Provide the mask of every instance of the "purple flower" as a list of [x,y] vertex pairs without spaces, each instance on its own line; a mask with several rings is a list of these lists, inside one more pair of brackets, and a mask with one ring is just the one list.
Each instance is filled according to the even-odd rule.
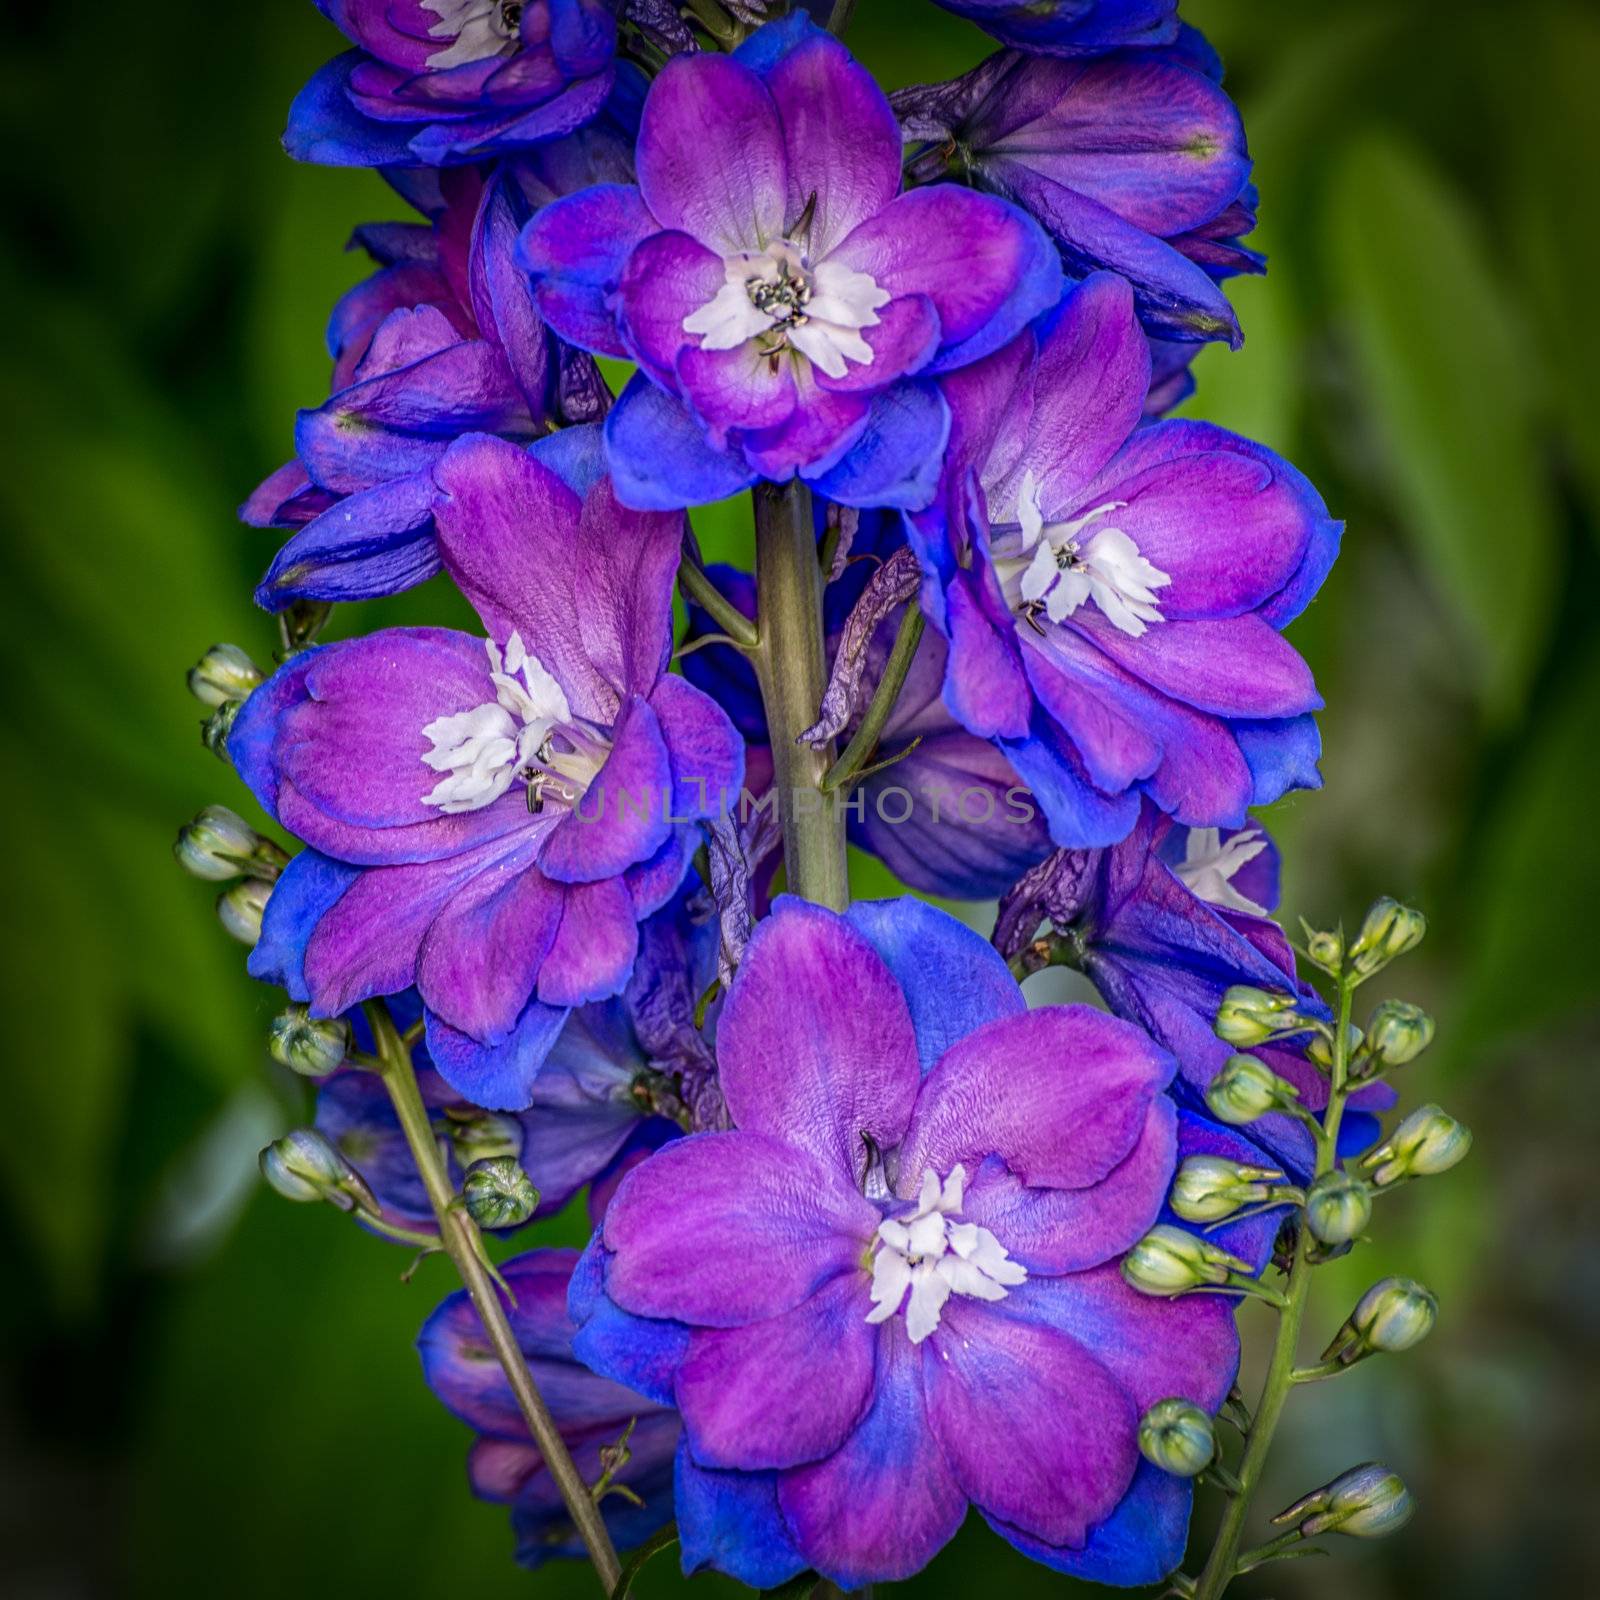
[[[671,1519],[672,1464],[681,1426],[676,1413],[581,1367],[572,1355],[573,1326],[567,1312],[568,1284],[578,1255],[567,1249],[537,1249],[503,1263],[500,1269],[515,1296],[507,1312],[530,1369],[580,1472],[592,1485],[616,1458],[603,1456],[626,1437],[627,1462],[615,1470],[613,1480],[636,1496],[609,1495],[601,1502],[607,1526],[619,1550],[633,1549]],[[465,1290],[456,1292],[432,1313],[417,1339],[425,1380],[447,1408],[478,1433],[467,1460],[470,1483],[478,1497],[510,1506],[519,1563],[535,1568],[550,1558],[583,1556],[582,1544],[527,1429]]]
[[1112,844],[1133,829],[1144,794],[1185,825],[1238,827],[1250,805],[1269,803],[1293,786],[1316,786],[1319,741],[1312,713],[1322,703],[1306,665],[1279,632],[1311,600],[1336,556],[1340,528],[1304,477],[1271,451],[1208,424],[1172,420],[1143,425],[1151,362],[1125,281],[1097,273],[1069,295],[1052,325],[944,382],[955,420],[942,500],[909,524],[926,572],[923,604],[950,644],[945,701],[970,732],[995,739],[1031,788],[1058,843],[1073,849]]
[[500,1110],[527,1106],[535,1075],[570,1007],[621,992],[636,961],[639,921],[667,903],[681,880],[699,820],[717,813],[742,776],[742,746],[726,715],[683,679],[666,675],[682,518],[624,511],[601,476],[572,484],[513,443],[473,435],[454,444],[433,470],[439,550],[445,568],[482,618],[488,641],[440,628],[395,629],[298,653],[249,699],[234,725],[229,752],[262,805],[308,845],[275,886],[252,967],[325,1015],[416,985],[426,1009],[428,1047],[437,1070],[470,1101]]
[[921,142],[911,170],[927,178],[952,173],[1017,203],[1042,222],[1061,249],[1070,275],[1080,278],[1101,267],[1115,270],[1132,284],[1141,320],[1153,336],[1183,341],[1242,338],[1236,316],[1216,280],[1241,271],[1262,271],[1261,258],[1236,243],[1254,224],[1253,192],[1246,190],[1251,165],[1238,112],[1216,81],[1221,66],[1199,35],[1186,29],[1178,47],[1081,58],[1051,58],[1007,52],[991,57],[959,80],[903,91],[893,99],[909,139]]
[[1017,1547],[1066,1571],[1123,1583],[1153,1582],[1181,1558],[1189,1486],[1141,1466],[1134,1436],[1143,1408],[1177,1394],[1215,1410],[1233,1381],[1238,1346],[1229,1305],[1207,1296],[1166,1304],[1133,1293],[1116,1260],[1159,1215],[1177,1152],[1177,1112],[1163,1093],[1174,1063],[1134,1027],[1080,1006],[1028,1011],[1010,974],[978,936],[913,900],[857,905],[845,916],[784,898],[756,931],[719,1021],[718,1066],[735,1130],[675,1140],[624,1179],[572,1284],[577,1354],[594,1368],[679,1407],[685,1428],[677,1466],[677,1511],[686,1571],[709,1563],[763,1588],[809,1566],[848,1589],[917,1572],[958,1529],[970,1504]]
[[439,175],[437,195],[418,196],[432,211],[427,224],[385,223],[358,228],[354,240],[380,264],[380,270],[342,297],[329,323],[328,345],[335,364],[329,400],[298,415],[295,460],[271,475],[240,510],[248,523],[297,530],[274,560],[256,595],[260,604],[275,611],[298,599],[352,600],[398,592],[440,570],[433,525],[431,467],[455,439],[473,430],[521,441],[540,437],[554,420],[599,420],[605,392],[590,358],[561,345],[546,330],[513,254],[519,229],[535,207],[588,182],[631,170],[631,147],[613,127],[603,124],[517,165],[502,164],[486,179],[474,170],[452,170]]
[[614,80],[615,15],[607,0],[317,0],[319,8],[356,46],[323,67],[293,101],[284,146],[297,159],[333,165],[381,167],[464,164],[558,138],[594,118],[608,99]]
[[[1203,1109],[1205,1089],[1233,1051],[1212,1029],[1225,989],[1240,984],[1290,991],[1312,1012],[1326,1016],[1326,1008],[1310,987],[1300,983],[1290,943],[1269,915],[1277,903],[1277,852],[1263,829],[1183,829],[1146,804],[1135,831],[1112,849],[1057,852],[1023,878],[1002,902],[993,941],[1009,960],[1022,954],[1044,926],[1070,941],[1074,964],[1090,978],[1114,1013],[1141,1026],[1178,1058],[1180,1076],[1174,1092],[1191,1106]],[[1309,1173],[1312,1150],[1309,1134],[1296,1120],[1276,1113],[1250,1125],[1249,1135],[1302,1177]],[[1299,1090],[1303,1104],[1319,1112],[1327,1105],[1328,1083],[1322,1072],[1292,1043],[1252,1050]],[[1371,1116],[1349,1115],[1341,1135],[1346,1149],[1363,1149],[1377,1130]],[[1386,1109],[1395,1100],[1392,1088],[1375,1084],[1350,1099],[1357,1113]]]
[[521,246],[546,321],[565,339],[592,352],[635,360],[641,368],[607,422],[608,455],[624,503],[660,509],[714,500],[764,478],[806,477],[831,499],[849,504],[924,505],[933,493],[948,422],[944,402],[927,379],[994,351],[1059,296],[1058,257],[1039,227],[1009,203],[951,184],[901,193],[901,136],[883,92],[842,46],[798,13],[753,35],[731,58],[704,53],[676,57],[660,72],[645,101],[637,153],[638,186],[600,185],[548,207],[528,225]]
[[1092,54],[1125,47],[1170,43],[1178,33],[1177,0],[935,0],[943,8],[971,20],[1003,42],[1037,52],[1066,55]]

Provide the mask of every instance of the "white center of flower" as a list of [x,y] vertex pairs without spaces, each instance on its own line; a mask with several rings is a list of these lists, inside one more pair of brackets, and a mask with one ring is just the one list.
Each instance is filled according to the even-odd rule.
[[1163,621],[1155,591],[1169,585],[1172,578],[1142,556],[1133,540],[1123,530],[1100,520],[1125,507],[1125,502],[1108,502],[1066,522],[1046,522],[1041,509],[1041,489],[1031,471],[1024,475],[1017,512],[1022,531],[1022,550],[1033,554],[1020,573],[1020,610],[1031,619],[1042,609],[1052,623],[1062,623],[1091,598],[1116,629],[1135,637],[1144,634],[1147,623]]
[[990,1301],[1005,1299],[1008,1288],[1023,1283],[1028,1275],[987,1228],[955,1219],[961,1208],[966,1173],[958,1163],[942,1185],[932,1168],[924,1171],[916,1210],[905,1217],[883,1221],[877,1232],[871,1290],[872,1307],[865,1320],[880,1324],[896,1314],[905,1300],[907,1331],[913,1344],[922,1342],[938,1327],[943,1306],[952,1293]]
[[492,640],[485,641],[497,698],[468,711],[437,719],[421,730],[434,747],[421,757],[427,766],[444,775],[422,801],[447,813],[469,812],[492,804],[520,778],[527,784],[530,811],[539,811],[548,796],[568,805],[576,804],[610,748],[601,731],[573,717],[561,686],[526,649],[519,633],[512,633],[503,654]]
[[1260,829],[1249,829],[1233,834],[1224,845],[1218,828],[1191,828],[1188,834],[1184,861],[1175,867],[1176,875],[1198,898],[1227,909],[1257,916],[1268,916],[1268,910],[1247,897],[1233,886],[1232,879],[1247,864],[1267,849],[1267,839]]
[[449,46],[428,57],[426,63],[430,69],[443,70],[503,54],[519,42],[523,0],[419,0],[423,8],[436,14],[441,19],[429,29],[429,37],[454,41]]
[[700,335],[703,349],[715,351],[736,349],[753,339],[759,340],[761,353],[774,356],[786,346],[793,346],[830,378],[843,378],[849,361],[865,366],[873,361],[873,352],[859,330],[879,324],[878,310],[892,298],[868,275],[827,260],[811,266],[797,243],[779,238],[760,251],[724,258],[725,282],[712,299],[683,320],[684,332]]

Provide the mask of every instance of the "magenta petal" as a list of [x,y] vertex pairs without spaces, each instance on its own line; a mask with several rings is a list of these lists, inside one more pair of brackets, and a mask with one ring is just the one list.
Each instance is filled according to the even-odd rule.
[[1052,1006],[989,1023],[947,1051],[924,1082],[901,1149],[898,1190],[913,1195],[927,1167],[944,1176],[959,1162],[971,1173],[990,1154],[998,1155],[1024,1183],[1074,1190],[1099,1182],[1130,1153],[1144,1130],[1149,1105],[1173,1075],[1175,1061],[1135,1026],[1084,1006]]
[[801,216],[813,194],[816,198],[809,243],[812,259],[823,259],[840,240],[894,199],[901,185],[902,135],[887,99],[871,75],[836,39],[817,32],[790,52],[767,74],[766,83],[781,116],[787,158],[789,219]]
[[457,894],[432,923],[421,946],[417,972],[418,987],[428,1008],[446,1023],[483,1043],[495,1043],[513,1029],[533,989],[540,967],[554,939],[562,916],[562,891],[528,863],[511,873],[486,867]]
[[1139,1460],[1135,1438],[1138,1415],[1118,1382],[1084,1346],[1041,1323],[1023,1321],[988,1304],[952,1297],[924,1349],[923,1364],[929,1420],[963,1492],[983,1511],[1050,1543],[1082,1545],[1090,1528],[1110,1513],[1127,1489]]
[[728,1109],[738,1127],[778,1137],[812,1153],[843,1180],[858,1181],[868,1161],[867,1138],[882,1151],[899,1143],[917,1093],[919,1065],[911,1017],[901,989],[867,940],[836,913],[784,896],[770,917],[758,924],[717,1024],[719,1070]]
[[1022,651],[1028,678],[1041,706],[1070,738],[1093,785],[1114,795],[1154,773],[1161,763],[1164,748],[1149,728],[1121,711],[1115,699],[1098,692],[1079,676],[1057,670],[1043,650],[1029,646]]
[[802,1303],[830,1278],[855,1269],[878,1224],[878,1211],[839,1175],[791,1145],[757,1132],[692,1135],[665,1146],[625,1177],[605,1214],[602,1237],[614,1255],[607,1268],[606,1292],[623,1309],[641,1316],[677,1320],[701,1327],[726,1328],[776,1316]]
[[655,79],[644,106],[636,155],[641,192],[651,212],[663,227],[681,230],[725,256],[760,248],[783,231],[787,179],[782,128],[776,106],[761,79],[745,65],[726,56],[698,53],[675,56]]
[[886,304],[878,313],[879,323],[862,330],[862,336],[873,352],[873,360],[866,364],[847,363],[844,375],[836,380],[817,369],[814,377],[821,388],[839,392],[880,390],[901,376],[916,373],[932,359],[941,344],[941,325],[936,307],[926,295],[904,295]]
[[1177,1113],[1171,1100],[1160,1095],[1149,1105],[1143,1130],[1130,1153],[1098,1183],[1083,1189],[1031,1188],[993,1162],[986,1162],[967,1189],[963,1210],[966,1219],[988,1228],[1032,1275],[1078,1273],[1121,1255],[1158,1219],[1176,1162]]
[[849,391],[837,392],[820,387],[809,363],[796,366],[795,379],[797,402],[792,414],[778,427],[746,433],[742,440],[748,461],[764,475],[782,481],[799,471],[816,478],[838,463],[867,430],[872,410],[872,396]]
[[761,350],[755,339],[729,350],[684,349],[678,359],[674,376],[698,415],[712,431],[713,439],[725,439],[728,429],[765,430],[780,428],[794,414],[797,398],[793,367],[786,359],[775,363]]
[[620,318],[630,353],[655,380],[669,388],[675,387],[675,370],[680,353],[696,343],[683,327],[685,319],[708,304],[724,286],[725,276],[722,259],[685,233],[667,230],[645,240],[630,256],[620,282],[618,298]]
[[866,1272],[844,1272],[798,1306],[775,1317],[736,1328],[695,1331],[676,1379],[676,1398],[695,1459],[704,1466],[756,1470],[787,1467],[829,1455],[841,1445],[860,1419],[873,1391],[878,1333],[864,1318],[870,1305]]
[[907,191],[850,234],[835,250],[830,258],[869,275],[892,295],[925,294],[938,310],[946,347],[960,344],[989,324],[1012,297],[1030,260],[1032,243],[1026,219],[1003,201],[956,185],[943,184]]
[[596,882],[564,885],[561,921],[554,941],[538,975],[538,998],[546,1006],[570,1006],[618,994],[625,987],[637,956],[638,940],[637,918],[632,896],[620,876]]
[[1227,717],[1281,718],[1319,709],[1323,703],[1305,661],[1269,624],[1252,614],[1216,619],[1166,621],[1152,625],[1137,639],[1119,630],[1094,607],[1084,606],[1071,618],[1071,625],[1092,641],[1106,656],[1160,692],[1201,711]]
[[1027,733],[1032,711],[1032,697],[1014,639],[1014,630],[998,628],[976,587],[979,577],[959,571],[946,589],[947,623],[950,642],[944,698],[952,714],[970,731],[984,737],[1021,737]]
[[842,1447],[827,1459],[780,1474],[779,1501],[806,1561],[846,1591],[872,1583],[907,1579],[922,1569],[959,1529],[968,1504],[930,1427],[924,1406],[922,1358],[905,1334],[902,1319],[894,1319],[879,1337],[877,1385],[870,1409]]
[[664,675],[651,694],[649,703],[660,724],[670,757],[672,780],[672,820],[718,816],[736,806],[744,775],[744,744],[729,717],[715,701],[680,676]]
[[[1040,346],[1025,450],[1009,465],[1007,478],[990,484],[991,506],[1014,506],[1023,472],[1030,469],[1044,490],[1044,512],[1052,517],[1104,468],[1138,426],[1142,416],[1151,368],[1148,342],[1135,315],[1132,292],[1124,278],[1103,272],[1092,275],[1068,296],[1058,321]],[[1118,498],[1108,493],[1095,502]]]

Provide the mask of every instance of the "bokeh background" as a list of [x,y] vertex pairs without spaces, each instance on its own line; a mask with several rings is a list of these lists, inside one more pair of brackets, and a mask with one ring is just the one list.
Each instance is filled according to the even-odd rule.
[[[277,998],[243,978],[241,955],[168,855],[174,828],[206,801],[241,802],[232,775],[201,748],[182,670],[219,636],[269,659],[273,635],[247,599],[272,539],[234,524],[233,506],[287,452],[293,410],[326,394],[323,318],[363,265],[340,250],[354,222],[400,212],[375,176],[292,166],[276,147],[287,100],[337,41],[308,3],[103,0],[89,8],[30,6],[7,22],[0,117],[8,163],[0,372],[7,464],[0,476],[0,718],[6,745],[1,1147],[0,1590],[14,1598],[590,1593],[583,1569],[515,1570],[501,1512],[468,1499],[461,1469],[467,1435],[422,1389],[410,1340],[451,1279],[439,1260],[402,1287],[399,1256],[329,1211],[277,1201],[255,1178],[255,1149],[304,1114],[303,1087],[271,1070],[261,1042]],[[1434,932],[1393,985],[1438,1012],[1441,1042],[1405,1076],[1409,1101],[1440,1099],[1478,1131],[1468,1166],[1384,1204],[1376,1245],[1327,1273],[1311,1322],[1330,1333],[1367,1280],[1400,1269],[1435,1286],[1445,1313],[1427,1347],[1300,1395],[1281,1438],[1264,1512],[1357,1460],[1382,1456],[1412,1481],[1422,1514],[1398,1539],[1270,1571],[1247,1594],[1495,1597],[1590,1591],[1597,1564],[1597,1179],[1595,929],[1600,441],[1590,402],[1600,358],[1600,18],[1576,3],[1194,1],[1184,12],[1221,46],[1256,154],[1270,276],[1236,285],[1248,345],[1204,354],[1189,410],[1288,452],[1350,523],[1344,560],[1295,635],[1326,689],[1326,790],[1278,809],[1291,911],[1330,921],[1389,891],[1427,908]],[[862,0],[853,41],[891,86],[961,71],[986,48],[979,34],[918,0]],[[911,1588],[919,1593],[1055,1595],[1070,1587],[974,1527]],[[449,597],[428,590],[346,625],[441,613]],[[646,1598],[681,1587],[664,1560],[641,1583]]]

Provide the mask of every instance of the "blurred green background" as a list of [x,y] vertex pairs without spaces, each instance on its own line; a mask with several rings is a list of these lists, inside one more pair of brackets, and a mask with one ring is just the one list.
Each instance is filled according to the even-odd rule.
[[[232,507],[288,450],[292,410],[325,394],[324,316],[363,264],[340,250],[354,222],[400,212],[375,176],[292,166],[276,143],[291,92],[338,43],[308,4],[102,1],[88,10],[34,6],[11,20],[0,75],[9,177],[0,373],[9,450],[0,488],[4,720],[11,754],[3,991],[9,1103],[0,1124],[0,1207],[8,1241],[0,1313],[0,1590],[14,1598],[590,1593],[582,1569],[518,1572],[501,1512],[468,1499],[461,1467],[467,1436],[422,1389],[410,1341],[450,1278],[437,1260],[402,1287],[399,1255],[326,1211],[278,1202],[255,1179],[256,1147],[304,1113],[301,1088],[269,1070],[261,1040],[275,1006],[168,855],[174,828],[206,801],[241,802],[231,774],[200,747],[182,671],[219,636],[269,658],[273,634],[247,600],[273,539],[235,525]],[[1325,790],[1278,809],[1291,910],[1330,921],[1389,891],[1426,907],[1435,931],[1393,981],[1440,1016],[1441,1041],[1402,1085],[1410,1103],[1438,1098],[1477,1128],[1470,1164],[1383,1207],[1378,1245],[1327,1272],[1311,1330],[1330,1332],[1371,1277],[1402,1269],[1437,1288],[1445,1314],[1426,1348],[1300,1395],[1291,1409],[1263,1513],[1355,1461],[1381,1455],[1413,1483],[1422,1514],[1394,1541],[1272,1571],[1244,1594],[1517,1596],[1593,1589],[1597,1340],[1595,891],[1600,435],[1589,410],[1600,345],[1593,292],[1600,228],[1600,19],[1577,4],[1195,2],[1184,11],[1223,49],[1256,155],[1270,277],[1237,284],[1247,347],[1206,352],[1190,412],[1234,426],[1291,454],[1349,523],[1344,561],[1295,634],[1327,692]],[[853,41],[892,86],[962,70],[985,48],[976,32],[915,0],[862,0]],[[912,1589],[1043,1596],[1071,1588],[972,1527]],[[438,613],[448,597],[428,591],[348,622]],[[678,1587],[666,1560],[640,1586],[647,1598]]]

